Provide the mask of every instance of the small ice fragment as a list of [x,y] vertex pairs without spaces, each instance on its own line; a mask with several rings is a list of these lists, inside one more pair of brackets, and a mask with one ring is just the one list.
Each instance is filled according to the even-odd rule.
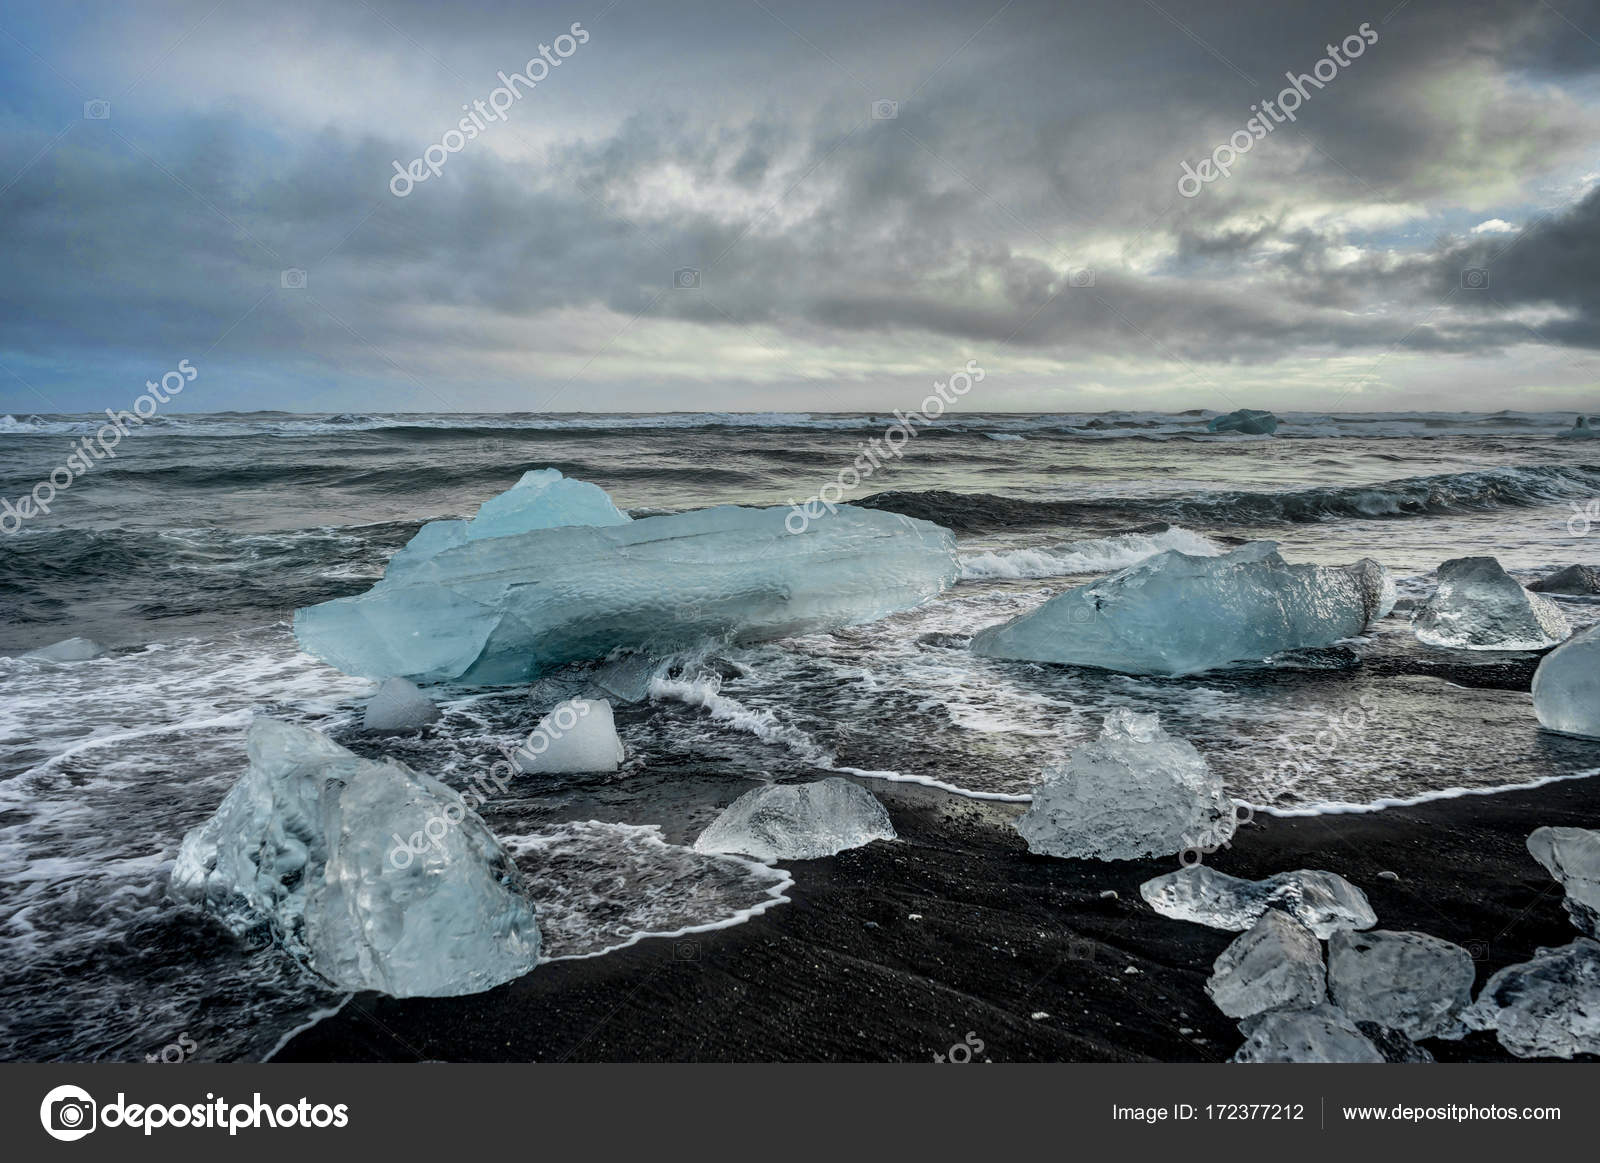
[[1580,937],[1565,947],[1539,949],[1532,961],[1503,968],[1489,979],[1475,1004],[1463,1015],[1473,1029],[1494,1029],[1502,1046],[1517,1056],[1570,1058],[1575,1054],[1600,1054],[1600,942]]
[[1398,874],[1390,870],[1383,870],[1378,873],[1378,878],[1382,880],[1391,881],[1398,881],[1400,878]]
[[[694,842],[694,850],[704,853],[738,853],[765,861],[821,858],[880,839],[892,840],[897,837],[886,810],[872,794],[849,780],[834,777],[807,784],[772,784],[747,792],[733,801]],[[920,914],[911,914],[909,919],[921,920]]]
[[659,663],[646,652],[630,652],[605,662],[588,677],[592,685],[624,704],[640,703],[648,700],[651,680]]
[[363,719],[364,730],[380,732],[410,731],[429,725],[441,717],[441,712],[435,704],[413,684],[403,678],[391,677],[383,682],[365,708]]
[[1581,564],[1573,564],[1553,572],[1527,586],[1528,590],[1541,593],[1551,593],[1569,596],[1588,596],[1600,594],[1600,570],[1593,566]]
[[1247,1040],[1231,1060],[1238,1063],[1323,1062],[1377,1063],[1385,1060],[1383,1055],[1346,1014],[1331,1004],[1324,1003],[1311,1009],[1270,1011],[1242,1024],[1247,1030]]
[[1282,909],[1305,925],[1321,940],[1340,929],[1367,929],[1378,920],[1363,891],[1336,874],[1312,869],[1281,873],[1260,881],[1251,881],[1222,874],[1202,864],[1154,878],[1140,885],[1141,895],[1158,914],[1225,930],[1242,931],[1251,928],[1268,908]]
[[1413,616],[1412,629],[1417,638],[1427,645],[1470,650],[1538,650],[1557,644],[1571,635],[1570,623],[1552,600],[1525,590],[1492,556],[1451,559],[1438,566],[1438,587]]
[[211,818],[185,835],[169,881],[172,894],[210,911],[236,935],[264,925],[283,948],[340,990],[378,990],[397,997],[452,996],[477,992],[524,975],[539,961],[540,934],[516,865],[474,811],[450,787],[392,760],[375,763],[355,755],[316,731],[258,716],[247,734],[249,765]]
[[1046,1019],[1050,1017],[1049,1013],[1045,1011],[1034,1011],[1030,1016],[1032,1020],[1037,1021]]
[[1099,895],[1099,899],[1111,901],[1119,900],[1119,894],[1114,890],[1104,890]]
[[1208,423],[1207,428],[1208,432],[1236,432],[1255,435],[1267,435],[1275,433],[1279,423],[1278,418],[1269,411],[1245,408],[1214,417]]
[[1600,938],[1600,831],[1568,827],[1539,827],[1528,837],[1527,846],[1530,853],[1565,889],[1565,907],[1575,926],[1589,937]]
[[1463,1035],[1459,1014],[1470,1004],[1476,969],[1471,955],[1465,947],[1419,932],[1372,930],[1358,933],[1340,931],[1328,937],[1328,987],[1331,998],[1355,1020],[1374,1022],[1414,1039],[1437,1037],[1455,1039]]
[[1385,1027],[1375,1022],[1357,1020],[1356,1027],[1375,1047],[1387,1063],[1431,1063],[1436,1060],[1429,1051],[1417,1045],[1403,1032]]
[[1176,854],[1191,849],[1211,851],[1229,841],[1236,827],[1235,807],[1224,791],[1222,781],[1191,743],[1162,730],[1158,716],[1116,709],[1106,716],[1098,738],[1075,749],[1066,766],[1047,769],[1029,807],[1014,825],[1033,853],[1069,858],[1124,860]]
[[1531,687],[1535,713],[1544,728],[1564,734],[1600,739],[1600,624],[1577,635],[1544,657],[1535,672]]
[[1192,556],[1171,549],[1104,579],[1062,592],[1034,611],[975,635],[971,648],[980,655],[1095,667],[1134,674],[1185,675],[1233,663],[1256,661],[1290,650],[1326,646],[1359,634],[1394,607],[1394,586],[1387,569],[1369,558],[1344,567],[1285,563],[1273,542],[1259,540],[1220,556]]
[[1273,1008],[1308,1009],[1326,1000],[1324,964],[1320,942],[1310,930],[1283,911],[1271,908],[1217,958],[1205,989],[1219,1009],[1230,1017],[1244,1018]]
[[625,749],[616,731],[611,704],[606,700],[574,699],[557,707],[544,717],[513,754],[517,769],[526,774],[615,773],[626,757]]
[[103,657],[107,652],[103,646],[94,640],[82,637],[73,637],[33,651],[22,654],[23,658],[64,663],[86,661]]

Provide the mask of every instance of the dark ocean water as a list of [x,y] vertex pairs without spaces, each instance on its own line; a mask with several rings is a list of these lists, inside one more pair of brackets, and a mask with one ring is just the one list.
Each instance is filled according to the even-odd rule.
[[[649,702],[617,711],[629,759],[617,776],[524,780],[484,812],[534,880],[550,954],[587,957],[641,938],[736,921],[779,902],[785,876],[757,864],[700,857],[683,846],[752,781],[846,772],[1011,799],[1095,731],[1108,708],[1151,710],[1204,751],[1237,798],[1279,811],[1327,810],[1566,777],[1600,770],[1600,747],[1539,732],[1526,693],[1456,685],[1407,666],[1446,654],[1416,644],[1406,620],[1443,559],[1488,553],[1525,581],[1569,562],[1600,562],[1600,441],[1563,440],[1570,413],[1287,415],[1277,437],[1208,436],[1203,413],[951,417],[928,429],[845,499],[936,521],[958,533],[965,577],[939,601],[865,627],[749,647],[718,647],[715,667],[689,657]],[[447,717],[427,736],[373,741],[352,729],[373,683],[340,675],[297,651],[287,621],[297,607],[364,590],[424,520],[465,516],[534,467],[596,482],[636,516],[718,504],[775,505],[811,497],[893,420],[867,415],[248,416],[158,417],[0,542],[0,654],[83,634],[115,648],[110,658],[68,666],[0,657],[0,1058],[138,1059],[189,1039],[202,1059],[260,1058],[321,1009],[340,1002],[269,944],[239,945],[165,899],[166,875],[184,831],[206,818],[244,767],[242,733],[258,712],[318,727],[364,755],[390,754],[459,787],[538,721],[549,687],[435,690]],[[1343,562],[1375,555],[1395,572],[1402,603],[1368,638],[1310,661],[1182,679],[1139,678],[977,658],[963,648],[972,632],[1034,607],[1053,593],[1166,548],[1205,553],[1258,537],[1276,540],[1289,561]],[[18,499],[98,426],[90,417],[0,418],[0,497]],[[1320,736],[1314,775],[1289,788],[1278,775],[1286,748]],[[1575,625],[1600,619],[1594,600],[1561,599]]]

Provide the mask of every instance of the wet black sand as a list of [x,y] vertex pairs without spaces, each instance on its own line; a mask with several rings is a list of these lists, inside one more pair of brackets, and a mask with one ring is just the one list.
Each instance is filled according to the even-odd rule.
[[[520,980],[469,998],[396,1000],[369,994],[289,1042],[277,1060],[389,1061],[780,1060],[932,1061],[958,1043],[979,1061],[1225,1061],[1243,1040],[1202,991],[1211,963],[1235,935],[1159,917],[1137,895],[1140,882],[1176,868],[1176,859],[1106,864],[1033,857],[1008,825],[1020,808],[965,800],[915,786],[866,782],[887,804],[902,838],[819,861],[787,863],[796,880],[790,900],[743,925],[679,940],[652,940],[601,958],[545,965]],[[1480,986],[1499,967],[1528,958],[1537,946],[1566,944],[1576,935],[1561,905],[1561,890],[1525,851],[1524,839],[1537,825],[1600,826],[1600,780],[1592,777],[1490,796],[1471,796],[1373,813],[1287,819],[1259,816],[1208,861],[1222,871],[1253,878],[1302,867],[1336,871],[1366,890],[1383,928],[1421,930],[1467,946],[1478,961]],[[1440,1061],[1508,1060],[1490,1033],[1426,1045]]]

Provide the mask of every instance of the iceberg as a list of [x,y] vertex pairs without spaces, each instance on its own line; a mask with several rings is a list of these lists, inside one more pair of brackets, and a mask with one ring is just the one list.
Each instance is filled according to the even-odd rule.
[[1471,990],[1475,980],[1475,966],[1469,950],[1450,942],[1418,932],[1373,930],[1359,933],[1343,931],[1330,935],[1328,950],[1328,989],[1333,1001],[1358,1022],[1372,1022],[1415,1039],[1432,1037],[1459,1038],[1464,1032],[1459,1016],[1471,1003]]
[[1553,600],[1528,592],[1491,557],[1452,558],[1438,566],[1438,588],[1416,612],[1411,626],[1416,637],[1426,645],[1473,650],[1539,650],[1555,645],[1569,636],[1572,628]]
[[169,880],[172,894],[213,914],[236,935],[266,925],[283,948],[339,990],[378,990],[397,997],[462,995],[487,989],[530,972],[539,959],[540,933],[516,865],[484,824],[453,789],[395,762],[362,759],[316,731],[258,716],[247,734],[248,767],[211,818],[186,834]]
[[1565,947],[1538,949],[1532,961],[1503,968],[1486,983],[1476,1003],[1464,1015],[1472,1029],[1494,1029],[1502,1046],[1519,1057],[1547,1057],[1570,1058],[1575,1054],[1600,1054],[1600,942],[1581,937]]
[[1309,1009],[1326,1000],[1325,977],[1321,945],[1311,931],[1284,912],[1275,909],[1266,911],[1251,929],[1235,940],[1215,961],[1212,974],[1206,984],[1206,992],[1224,1015],[1243,1019],[1274,1008]]
[[704,854],[727,853],[747,855],[763,861],[817,859],[879,840],[897,839],[887,811],[871,793],[849,780],[836,777],[805,784],[775,784],[752,790],[735,799],[694,842],[694,850]]
[[1600,624],[1574,637],[1544,657],[1535,672],[1531,686],[1534,710],[1542,727],[1559,733],[1590,738],[1600,738]]
[[1342,929],[1368,930],[1378,920],[1363,892],[1338,875],[1324,871],[1308,870],[1280,873],[1261,881],[1250,881],[1220,873],[1201,864],[1148,880],[1139,887],[1142,898],[1160,915],[1232,931],[1249,930],[1269,908],[1282,909],[1312,931],[1321,940]]
[[1270,1011],[1248,1024],[1247,1040],[1230,1061],[1238,1063],[1376,1063],[1385,1061],[1385,1057],[1348,1016],[1335,1006],[1325,1003],[1309,1009]]
[[1275,433],[1279,423],[1278,418],[1269,411],[1250,409],[1240,409],[1233,412],[1216,416],[1209,421],[1207,427],[1208,432],[1236,432],[1255,435],[1269,435]]
[[1568,827],[1540,827],[1531,834],[1526,843],[1530,853],[1565,889],[1565,907],[1575,926],[1589,937],[1600,938],[1600,831]]
[[1571,428],[1560,432],[1557,436],[1565,438],[1595,438],[1600,437],[1600,430],[1592,426],[1588,417],[1579,414]]
[[526,774],[614,773],[626,756],[625,749],[616,731],[611,704],[606,700],[575,699],[560,705],[542,719],[513,755],[516,768]]
[[438,720],[442,716],[437,706],[413,684],[402,678],[389,678],[383,682],[364,710],[363,729],[375,732],[396,732],[420,729]]
[[367,677],[497,684],[525,682],[557,666],[606,656],[618,647],[665,653],[710,640],[759,641],[871,621],[931,599],[955,583],[959,573],[953,534],[939,526],[890,513],[845,506],[795,535],[784,527],[788,510],[726,506],[602,525],[567,525],[504,533],[506,526],[538,517],[542,509],[523,505],[489,515],[491,536],[473,536],[471,523],[430,523],[392,560],[384,578],[367,593],[297,610],[294,630],[304,650],[342,671]]
[[1193,744],[1164,732],[1157,716],[1119,709],[1106,716],[1098,738],[1075,749],[1066,767],[1047,769],[1028,809],[1014,825],[1034,853],[1067,858],[1122,860],[1176,854],[1191,849],[1211,851],[1228,842],[1236,827],[1236,812],[1219,775],[1213,773]]
[[73,637],[36,650],[25,653],[22,658],[62,663],[87,661],[105,656],[108,652],[102,645],[91,639],[80,637]]
[[1527,586],[1528,590],[1539,593],[1552,593],[1567,596],[1583,596],[1600,595],[1600,570],[1593,566],[1581,564],[1573,564],[1553,572]]
[[1221,556],[1192,556],[1172,549],[1099,581],[1065,591],[1032,612],[977,634],[971,648],[985,656],[1086,666],[1137,674],[1183,675],[1300,648],[1325,646],[1358,635],[1393,608],[1396,593],[1387,569],[1369,558],[1347,566],[1290,565],[1278,554],[1276,543],[1260,540]]

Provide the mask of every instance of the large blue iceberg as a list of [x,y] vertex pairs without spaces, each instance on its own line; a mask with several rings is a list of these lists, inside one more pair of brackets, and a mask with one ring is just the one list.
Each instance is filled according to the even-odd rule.
[[303,649],[346,673],[370,677],[494,684],[522,682],[566,663],[603,657],[617,647],[667,652],[710,639],[758,641],[864,623],[931,599],[955,583],[960,571],[953,534],[937,525],[885,512],[842,506],[797,534],[785,528],[786,508],[756,509],[726,506],[630,521],[594,486],[530,472],[512,491],[487,503],[473,522],[430,522],[390,562],[384,578],[366,593],[298,610],[294,630]]
[[979,633],[971,647],[985,656],[1087,666],[1135,674],[1183,675],[1300,648],[1325,646],[1362,633],[1371,622],[1391,612],[1396,598],[1388,570],[1369,558],[1344,567],[1286,563],[1272,541],[1252,542],[1223,556],[1203,557],[1168,550],[1107,578],[1060,593],[1037,610]]

